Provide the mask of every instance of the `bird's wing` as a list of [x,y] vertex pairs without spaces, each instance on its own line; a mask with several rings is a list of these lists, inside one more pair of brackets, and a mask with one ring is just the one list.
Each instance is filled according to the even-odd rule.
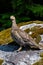
[[18,40],[21,44],[19,44],[23,46],[24,45],[25,47],[25,43],[21,36],[19,35],[17,31],[15,31],[15,35]]
[[28,34],[24,31],[20,29],[19,28],[18,32],[21,37],[24,38],[28,39]]
[[25,31],[21,30],[18,31],[20,36],[21,36],[23,40],[27,42],[28,44],[29,46],[29,44],[35,46],[40,49],[42,48],[43,50],[43,46],[38,45],[32,37],[28,35]]
[[33,40],[33,38],[24,31],[23,30],[19,30],[17,31],[20,36],[24,39],[28,41],[31,40]]

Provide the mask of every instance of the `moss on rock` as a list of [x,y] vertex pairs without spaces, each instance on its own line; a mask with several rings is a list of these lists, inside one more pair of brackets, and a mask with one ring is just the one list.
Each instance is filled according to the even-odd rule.
[[43,65],[43,58],[41,59],[37,62],[32,65]]
[[40,55],[40,57],[43,57],[43,52],[41,52]]
[[11,28],[9,28],[0,32],[0,45],[1,45],[4,44],[2,45],[7,44],[13,41],[13,39],[11,37]]
[[0,65],[2,65],[3,61],[4,60],[0,59]]
[[[11,28],[9,28],[0,32],[0,45],[7,44],[13,42],[13,39],[11,37]],[[39,34],[43,34],[43,28],[37,27],[34,28],[34,26],[31,30],[29,29],[24,30],[28,33],[30,31],[34,32],[34,35],[33,32],[31,36],[34,38],[36,37],[36,42],[38,43],[39,42],[41,38]],[[41,21],[31,21],[27,22],[23,22],[18,24],[19,27],[25,25],[35,23],[42,23],[43,25],[43,22]]]

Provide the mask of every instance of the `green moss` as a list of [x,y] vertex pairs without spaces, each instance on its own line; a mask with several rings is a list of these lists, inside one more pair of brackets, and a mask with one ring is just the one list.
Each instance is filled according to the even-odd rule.
[[40,63],[37,62],[32,65],[38,65]]
[[43,65],[43,52],[41,52],[40,55],[41,59],[32,65]]
[[33,22],[34,21],[30,21],[26,22],[22,22],[18,24],[19,27],[25,25],[32,24]]
[[34,30],[40,29],[41,26],[35,26],[31,28],[31,31],[36,31]]
[[40,28],[40,26],[35,26],[31,28],[31,31],[39,34],[43,34],[43,28]]
[[29,33],[30,29],[29,28],[23,31],[25,31],[25,32]]
[[43,24],[43,21],[35,20],[37,21],[33,21],[33,23],[39,24]]
[[38,34],[34,32],[34,33],[31,34],[31,36],[34,40],[35,38],[35,40],[38,44],[41,40],[41,36]]
[[41,52],[40,55],[40,57],[43,57],[43,52]]
[[9,28],[0,32],[0,45],[4,45],[4,44],[12,42],[13,40],[11,37],[11,28]]
[[[35,38],[35,40],[38,44],[41,40],[41,36],[37,33],[34,31],[32,31],[32,34],[30,35],[34,40]],[[24,30],[25,32],[29,33],[31,31],[28,27],[28,29]]]
[[32,65],[43,65],[43,58],[41,59],[37,62]]
[[3,61],[4,60],[0,59],[0,65],[2,65]]

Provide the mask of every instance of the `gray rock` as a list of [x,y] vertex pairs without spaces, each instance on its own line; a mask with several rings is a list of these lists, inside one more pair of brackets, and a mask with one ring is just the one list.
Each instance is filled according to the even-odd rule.
[[4,65],[15,65],[11,62],[9,62],[5,61],[1,64]]
[[31,65],[36,62],[40,60],[41,58],[39,55],[39,53],[42,51],[37,50],[39,51],[33,51],[29,50],[31,51],[22,51],[17,53],[17,52],[12,53],[10,57],[6,58],[9,59],[5,61],[8,61],[16,65]]
[[23,51],[19,52],[13,51],[15,52],[8,52],[0,51],[0,58],[4,59],[4,61],[2,65],[31,65],[35,63],[41,59],[40,54],[40,52],[43,52],[43,50],[31,51],[33,50],[29,50],[27,51]]

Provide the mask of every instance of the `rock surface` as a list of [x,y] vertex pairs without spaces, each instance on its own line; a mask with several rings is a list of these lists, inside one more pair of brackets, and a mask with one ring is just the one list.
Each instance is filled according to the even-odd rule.
[[43,53],[43,50],[39,50],[35,51],[29,50],[31,51],[23,51],[19,52],[13,51],[15,52],[8,52],[0,51],[0,59],[3,59],[5,61],[1,64],[4,65],[31,65],[35,63],[41,59],[40,54],[42,51]]
[[[4,60],[5,61],[1,64],[4,65],[34,65],[32,64],[38,65],[43,65],[43,59],[42,61],[38,61],[43,57],[40,57],[40,53],[43,52],[43,50],[27,50],[29,51],[24,50],[20,52],[15,51],[18,49],[18,46],[14,46],[13,44],[11,45],[3,45],[3,44],[7,44],[13,41],[10,34],[11,30],[11,28],[8,29],[0,32],[0,44],[2,44],[2,47],[1,45],[0,48],[0,59]],[[38,21],[34,21],[34,23],[32,20],[31,22],[23,23],[21,25],[21,22],[18,26],[21,28],[20,29],[24,30],[31,27],[31,28],[36,25],[35,23],[37,23],[38,26],[38,24],[41,25],[43,27],[43,23],[40,21],[36,22]],[[43,35],[39,35],[41,36],[41,41],[40,41],[43,46]],[[40,63],[38,64],[34,64],[37,62],[41,62],[41,64]],[[32,23],[34,24],[28,25],[25,24],[29,24]],[[33,34],[31,32],[30,30],[30,34]],[[22,25],[26,25],[27,26],[22,26]],[[43,56],[42,53],[41,56]],[[42,24],[40,24],[41,22]],[[22,27],[20,27],[20,26],[21,26]],[[7,34],[7,32],[8,32],[8,33]],[[39,44],[40,44],[40,43],[39,42]]]

